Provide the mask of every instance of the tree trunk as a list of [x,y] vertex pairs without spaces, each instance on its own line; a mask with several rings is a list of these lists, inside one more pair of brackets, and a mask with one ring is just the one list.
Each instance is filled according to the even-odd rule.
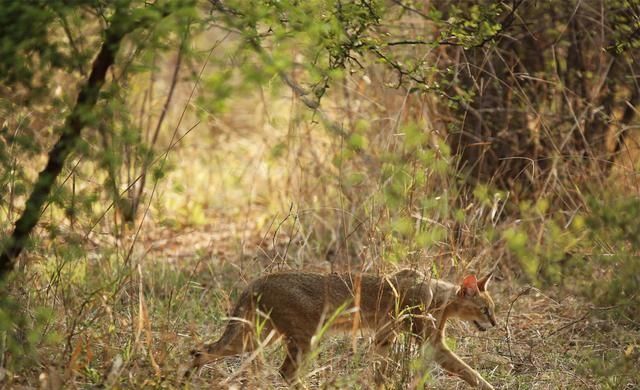
[[9,272],[13,269],[15,260],[23,250],[33,229],[38,222],[44,205],[50,194],[53,186],[63,167],[66,159],[73,150],[80,137],[82,129],[89,124],[88,113],[95,107],[101,87],[103,86],[108,68],[113,65],[117,51],[123,38],[131,29],[124,28],[126,15],[118,11],[114,15],[112,21],[105,34],[105,39],[98,54],[93,63],[91,73],[85,85],[81,88],[74,108],[66,119],[61,131],[61,135],[49,154],[47,165],[38,176],[33,189],[26,203],[24,211],[16,222],[14,230],[0,255],[0,280],[4,279]]

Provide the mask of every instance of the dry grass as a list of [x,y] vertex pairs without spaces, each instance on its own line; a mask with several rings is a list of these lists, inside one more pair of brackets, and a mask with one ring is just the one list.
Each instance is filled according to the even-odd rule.
[[[129,279],[113,290],[105,282],[93,300],[87,285],[58,285],[56,295],[48,293],[44,280],[34,275],[28,282],[36,287],[27,302],[34,307],[53,305],[54,315],[47,324],[46,332],[67,336],[57,343],[42,342],[38,347],[35,364],[8,375],[15,375],[7,386],[35,386],[44,379],[72,388],[86,388],[100,384],[128,388],[287,388],[276,372],[284,353],[278,346],[264,349],[251,360],[231,358],[204,367],[185,384],[180,381],[180,371],[189,359],[188,351],[201,342],[217,337],[221,332],[228,309],[247,280],[264,273],[264,269],[277,262],[277,253],[287,245],[284,239],[279,247],[258,245],[269,232],[256,230],[242,241],[225,233],[235,228],[228,222],[224,225],[200,227],[197,231],[148,226],[139,241],[145,255],[132,264]],[[567,388],[633,388],[638,378],[597,375],[595,368],[627,354],[637,355],[638,331],[598,315],[607,308],[598,308],[557,288],[541,290],[519,283],[500,273],[491,289],[498,306],[499,327],[480,334],[473,327],[454,321],[449,334],[457,352],[498,388],[546,389]],[[309,362],[302,376],[302,388],[372,388],[371,341],[363,334],[353,351],[351,336],[329,335],[318,347],[317,358]],[[430,362],[428,354],[400,339],[394,350],[394,358],[401,366],[388,379],[388,388],[413,388],[416,377],[429,372],[428,388],[448,389],[465,388],[464,382],[445,374]],[[96,266],[92,280],[111,280],[112,276]],[[239,245],[246,247],[240,256]],[[452,281],[459,276],[447,275]]]
[[[285,388],[277,373],[283,352],[277,346],[260,352],[253,362],[233,358],[205,367],[185,384],[180,381],[180,369],[189,359],[188,350],[220,334],[228,309],[246,282],[264,273],[288,268],[332,271],[358,269],[391,271],[407,265],[438,272],[440,277],[453,281],[470,272],[483,272],[497,265],[497,279],[491,290],[498,305],[499,328],[481,334],[463,323],[454,323],[449,334],[457,352],[498,388],[532,389],[583,388],[632,388],[638,385],[638,377],[625,377],[614,365],[638,361],[638,329],[625,322],[601,315],[607,311],[573,294],[564,286],[535,289],[518,276],[518,266],[503,241],[490,242],[484,235],[487,228],[503,230],[518,223],[510,218],[496,218],[496,205],[473,202],[466,206],[459,240],[452,239],[457,225],[449,214],[415,215],[416,206],[409,202],[392,211],[375,197],[385,190],[375,176],[359,187],[336,189],[347,168],[329,165],[329,155],[343,147],[327,136],[318,136],[313,148],[308,148],[308,123],[258,142],[259,135],[230,138],[213,153],[208,139],[193,139],[175,152],[175,169],[159,186],[148,216],[118,238],[113,235],[113,217],[110,213],[84,241],[69,226],[60,226],[61,236],[53,240],[45,239],[31,257],[27,273],[16,273],[12,289],[27,321],[20,332],[33,332],[33,346],[24,359],[5,353],[17,369],[2,373],[5,388],[32,387],[46,382],[50,387],[89,388],[100,385],[119,388]],[[301,380],[304,388],[372,388],[370,340],[364,334],[353,351],[349,336],[330,336],[320,345],[317,358],[309,362]],[[417,346],[409,347],[400,339],[393,357],[401,366],[388,380],[388,388],[414,388],[416,379],[428,372],[427,388],[448,389],[465,388],[466,384],[439,371]],[[406,257],[393,264],[397,247],[386,229],[395,214],[411,216],[415,224],[423,220],[443,226],[447,234],[426,248],[404,245]],[[421,194],[433,198],[444,195],[453,181],[433,172]],[[269,151],[280,142],[289,142],[285,161],[269,160]],[[393,127],[376,134],[388,142],[379,149],[397,149]],[[377,172],[376,161],[357,160],[348,167]],[[242,126],[241,117],[229,113],[229,126]],[[47,308],[49,314],[37,320],[40,308]],[[611,364],[613,372],[602,369]]]
[[[639,327],[631,321],[607,315],[609,307],[598,307],[576,293],[570,274],[563,284],[533,287],[501,234],[513,227],[526,225],[531,243],[544,244],[547,224],[554,212],[521,215],[518,193],[492,192],[485,199],[459,183],[462,175],[445,149],[449,111],[434,98],[383,88],[392,76],[373,65],[365,78],[357,74],[346,78],[341,88],[324,99],[327,116],[366,138],[364,147],[349,147],[349,141],[327,133],[314,115],[286,90],[269,88],[232,100],[228,112],[213,116],[196,107],[204,122],[169,152],[170,174],[159,182],[155,192],[147,191],[148,213],[125,229],[112,211],[97,219],[104,209],[92,210],[90,219],[71,226],[60,211],[52,205],[35,249],[23,259],[24,271],[15,273],[10,288],[23,320],[14,332],[30,349],[12,353],[3,335],[0,366],[15,368],[0,372],[0,382],[4,388],[33,388],[43,383],[50,388],[285,388],[276,371],[284,352],[278,347],[262,349],[252,362],[234,357],[205,367],[186,383],[181,382],[180,371],[193,347],[220,334],[230,305],[247,281],[271,271],[286,269],[391,271],[410,265],[455,282],[467,273],[498,269],[492,291],[498,306],[499,327],[483,334],[462,323],[454,323],[449,334],[457,352],[499,389],[638,388],[640,377],[624,367],[640,363]],[[302,388],[372,388],[370,340],[363,334],[353,350],[349,336],[328,336],[302,374]],[[400,368],[388,378],[389,389],[414,388],[416,378],[428,373],[427,388],[462,389],[467,385],[435,368],[424,351],[401,339],[393,351]],[[537,194],[540,199],[550,198],[568,220],[584,209],[585,197],[574,182],[587,182],[588,175],[567,163],[547,178],[535,177],[542,190]],[[89,162],[77,170],[77,190],[100,192],[102,179]],[[405,142],[406,130],[414,125],[423,136],[420,147],[433,153],[432,160],[425,164]],[[633,189],[636,182],[632,164],[614,170],[624,190]],[[166,122],[175,124],[190,88],[183,90]],[[442,231],[419,245],[413,233],[436,227]],[[384,169],[397,168],[398,182]],[[387,199],[388,192],[403,192],[397,199]],[[196,120],[192,111],[184,121]],[[159,138],[167,145],[169,136]]]

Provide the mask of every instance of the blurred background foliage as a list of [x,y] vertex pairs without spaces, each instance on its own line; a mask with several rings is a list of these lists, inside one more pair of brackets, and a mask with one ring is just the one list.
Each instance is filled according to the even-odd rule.
[[[222,309],[219,302],[206,308],[196,284],[217,297],[219,289],[269,270],[290,269],[389,271],[397,267],[416,266],[446,278],[495,269],[501,280],[583,297],[595,313],[638,331],[640,296],[640,206],[638,184],[638,58],[640,42],[640,4],[636,1],[409,1],[119,0],[81,0],[73,1],[7,1],[0,9],[0,225],[6,245],[68,116],[73,112],[79,90],[91,80],[92,64],[110,29],[127,29],[94,108],[82,114],[86,124],[44,205],[26,250],[4,283],[0,309],[0,380],[30,382],[34,373],[62,361],[61,380],[110,384],[108,365],[118,353],[129,368],[147,364],[156,375],[178,358],[173,348],[179,331]],[[594,363],[604,386],[638,383],[631,369],[639,347],[607,359],[610,366]],[[223,275],[230,280],[214,286],[202,275]],[[170,237],[184,235],[193,240],[180,247]]]

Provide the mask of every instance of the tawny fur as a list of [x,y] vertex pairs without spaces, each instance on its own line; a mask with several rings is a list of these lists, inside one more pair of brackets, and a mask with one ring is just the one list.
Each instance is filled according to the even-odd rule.
[[313,335],[343,306],[346,314],[338,316],[329,324],[330,328],[350,330],[363,328],[372,330],[375,334],[375,346],[378,354],[384,355],[399,331],[410,332],[432,346],[434,360],[447,371],[460,377],[475,388],[494,389],[480,374],[465,363],[444,344],[447,319],[454,317],[473,322],[480,330],[496,325],[493,302],[486,289],[491,275],[479,280],[469,275],[460,287],[441,280],[428,278],[418,271],[403,270],[387,277],[368,274],[323,274],[304,272],[286,272],[267,275],[252,281],[242,293],[232,312],[231,317],[220,339],[194,352],[193,369],[222,357],[251,351],[257,346],[255,321],[265,321],[261,331],[263,337],[273,330],[282,335],[288,353],[279,371],[288,382],[295,378],[298,367],[309,351]]

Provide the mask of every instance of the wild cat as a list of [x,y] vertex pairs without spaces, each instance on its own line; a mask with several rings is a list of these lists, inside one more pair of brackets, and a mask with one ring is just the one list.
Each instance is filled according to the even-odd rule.
[[[494,389],[480,374],[461,359],[445,345],[445,329],[448,318],[457,318],[471,322],[481,331],[496,325],[493,301],[487,290],[491,274],[479,280],[474,276],[467,276],[460,285],[430,278],[415,270],[403,270],[387,277],[363,273],[325,274],[306,272],[286,272],[270,274],[252,281],[242,293],[220,339],[191,352],[194,358],[191,368],[196,368],[222,357],[253,351],[257,344],[255,326],[256,320],[262,318],[264,326],[261,333],[265,335],[274,330],[281,335],[286,347],[286,356],[279,371],[288,382],[294,380],[299,366],[310,350],[313,335],[325,324],[334,329],[369,329],[373,331],[377,354],[384,356],[398,333],[402,331],[410,333],[432,346],[434,360],[449,373],[460,377],[472,386],[483,389]],[[347,314],[338,316],[327,323],[327,318],[340,309]]]

